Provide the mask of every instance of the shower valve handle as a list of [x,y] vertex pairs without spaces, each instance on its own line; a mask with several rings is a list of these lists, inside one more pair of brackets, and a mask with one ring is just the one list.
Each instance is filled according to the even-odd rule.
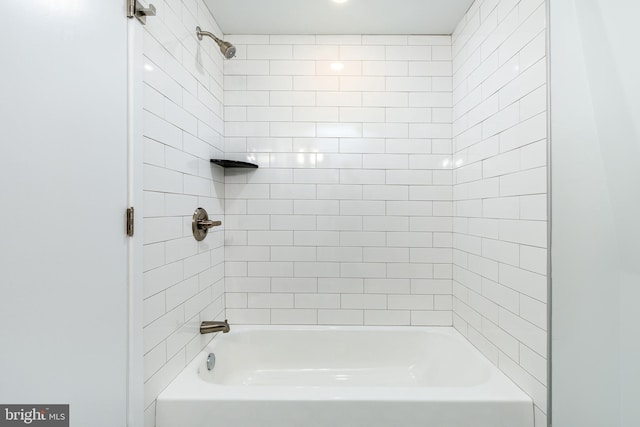
[[203,220],[199,220],[197,223],[197,227],[201,229],[208,229],[222,225],[222,221]]
[[209,229],[222,225],[222,221],[216,221],[210,220],[208,214],[204,208],[198,208],[194,213],[192,220],[192,232],[194,237],[197,241],[201,241],[205,239],[208,233]]

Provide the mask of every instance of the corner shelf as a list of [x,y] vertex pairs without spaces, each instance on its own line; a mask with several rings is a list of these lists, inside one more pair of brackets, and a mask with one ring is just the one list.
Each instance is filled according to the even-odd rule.
[[218,159],[210,159],[211,163],[220,166],[224,168],[241,168],[254,169],[260,167],[256,164],[246,162],[230,160]]

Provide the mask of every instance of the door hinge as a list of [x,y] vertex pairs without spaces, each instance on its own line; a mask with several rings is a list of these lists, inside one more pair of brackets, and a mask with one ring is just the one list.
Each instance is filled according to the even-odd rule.
[[126,209],[126,232],[127,236],[132,237],[134,234],[134,209],[135,208],[131,207]]
[[139,0],[127,0],[127,18],[135,18],[139,20],[143,25],[146,25],[146,16],[156,16],[156,9],[153,4],[149,4],[148,7],[144,7]]

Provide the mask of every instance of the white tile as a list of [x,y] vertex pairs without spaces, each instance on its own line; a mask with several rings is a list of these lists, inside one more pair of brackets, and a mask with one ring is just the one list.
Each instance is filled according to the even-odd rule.
[[428,36],[420,35],[413,35],[408,37],[408,45],[422,45],[447,46],[451,46],[451,36],[447,35],[432,35]]
[[523,368],[537,379],[542,384],[546,385],[547,381],[547,362],[545,358],[531,350],[527,346],[520,344],[520,364]]
[[372,246],[385,246],[386,236],[384,232],[363,232],[341,231],[339,235],[340,246],[353,246],[357,247]]
[[275,309],[271,310],[271,324],[280,325],[285,325],[289,324],[294,325],[317,324],[317,311],[314,309]]
[[262,246],[289,246],[293,244],[293,231],[248,231],[248,243],[251,245]]
[[339,181],[340,175],[337,170],[329,169],[297,169],[293,171],[293,182],[297,184],[337,184]]
[[291,45],[249,45],[247,48],[246,58],[250,60],[269,59],[271,60],[278,59],[293,59],[293,49]]
[[340,78],[340,90],[343,91],[362,92],[381,91],[385,91],[385,77],[355,76],[345,76]]
[[453,322],[452,317],[451,311],[411,311],[411,325],[423,326],[451,326]]
[[338,246],[339,244],[340,236],[338,232],[334,231],[296,231],[294,235],[295,246]]
[[[319,123],[316,125],[317,131],[317,136],[320,137],[356,138],[363,137],[363,124],[357,123]],[[371,136],[365,134],[364,136]],[[366,128],[367,124],[364,125]]]
[[410,325],[410,320],[411,314],[409,311],[393,310],[364,310],[364,325],[404,326]]
[[248,262],[248,276],[257,277],[293,277],[293,262]]
[[306,308],[325,309],[340,308],[340,294],[295,294],[295,308]]
[[339,90],[339,80],[337,76],[294,76],[293,88],[297,91],[335,91]]
[[364,317],[363,310],[352,310],[342,309],[340,310],[318,309],[318,324],[323,325],[362,325],[364,322]]
[[167,310],[171,310],[199,293],[199,287],[198,278],[195,276],[171,287],[166,290],[166,306]]
[[[269,105],[269,92],[261,91],[240,91],[228,90],[224,92],[225,106],[239,106],[262,105],[264,106]],[[278,105],[272,102],[272,105]]]
[[375,293],[388,294],[410,294],[410,281],[407,279],[365,279],[365,292],[369,294]]
[[270,257],[271,261],[316,261],[318,248],[314,247],[307,247],[293,246],[289,247],[277,246],[270,247]]
[[339,110],[339,120],[343,122],[362,122],[366,123],[385,122],[385,108],[377,108],[367,107],[363,108],[353,107],[341,107]]
[[[316,123],[296,122],[278,122],[276,123],[271,123],[270,128],[270,136],[279,137],[312,137],[316,136]],[[255,134],[251,135],[255,137]]]
[[535,272],[539,274],[547,274],[547,249],[521,245],[520,248],[520,266],[521,268]]
[[341,307],[347,309],[383,309],[387,308],[387,296],[374,294],[369,295],[365,294],[341,294]]
[[145,272],[150,270],[161,266],[165,264],[165,244],[161,242],[155,244],[145,245],[143,251],[143,269]]
[[[409,252],[408,248],[377,248],[369,247],[363,249],[363,262],[409,262]],[[407,284],[408,287],[408,281]]]
[[315,75],[316,66],[314,61],[287,61],[279,60],[279,61],[270,61],[270,74],[273,76],[281,75],[290,76],[311,76]]
[[547,305],[540,301],[531,298],[525,295],[520,295],[520,317],[532,323],[542,329],[547,331]]
[[358,154],[322,154],[317,156],[317,168],[342,169],[358,169],[362,168],[362,155]]
[[362,230],[362,218],[355,216],[317,216],[317,226],[318,230],[353,231]]
[[519,262],[519,245],[513,243],[503,242],[498,240],[488,239],[482,239],[482,255],[488,258],[510,265],[517,266]]
[[312,278],[325,277],[336,277],[340,276],[340,264],[329,262],[296,262],[294,266],[294,275],[297,277],[308,277]]
[[316,37],[312,35],[287,35],[271,34],[269,37],[269,43],[273,45],[274,44],[294,44],[292,45],[301,44],[301,45],[314,44],[316,41]]
[[269,61],[263,60],[246,60],[236,59],[238,60],[224,62],[224,71],[225,75],[238,75],[242,76],[255,75],[269,75]]
[[540,355],[546,355],[547,341],[545,331],[512,313],[504,309],[500,309],[500,321],[499,326],[519,340]]
[[367,45],[362,45],[358,46],[354,45],[342,45],[340,48],[340,60],[381,60],[385,59],[385,46]]
[[257,200],[248,200],[247,210],[249,214],[293,214],[293,200]]
[[[269,92],[259,92],[260,96],[260,101],[263,101],[262,97],[267,102],[258,104],[257,105],[287,106],[314,106],[316,102],[316,95],[314,92],[282,91]],[[229,92],[225,92],[225,103],[228,96]]]
[[367,107],[409,107],[409,94],[404,92],[363,92],[361,95],[361,105]]
[[143,303],[143,323],[145,326],[158,318],[166,313],[166,303],[165,294],[166,293],[162,292],[145,299]]
[[310,122],[337,122],[339,119],[339,111],[337,107],[295,107],[293,110],[293,117],[295,121]]
[[536,194],[541,194],[546,193],[547,183],[547,176],[546,167],[541,167],[511,174],[500,177],[500,196],[510,196]]
[[423,61],[432,59],[432,47],[430,46],[419,45],[411,46],[399,46],[386,46],[386,59],[391,61],[398,60]]
[[520,219],[539,220],[547,220],[547,196],[543,194],[542,195],[522,196],[519,199],[519,208],[520,206],[519,215]]
[[259,324],[270,324],[270,309],[236,309],[228,308],[226,311],[226,315],[231,319],[233,319],[233,322],[237,324],[246,324],[250,325]]
[[341,277],[370,278],[375,278],[386,277],[386,265],[382,263],[342,263],[340,266],[340,273]]
[[357,45],[362,44],[362,35],[316,35],[316,43],[319,45]]
[[431,278],[433,274],[433,264],[422,264],[411,258],[411,252],[410,255],[411,263],[396,263],[388,264],[387,271],[387,277],[392,278],[399,278],[418,279]]
[[386,77],[386,90],[389,92],[428,92],[432,90],[431,79],[424,77]]
[[339,247],[317,247],[317,260],[325,262],[363,262],[363,248],[359,247],[346,247],[343,246]]
[[295,294],[304,293],[315,293],[319,290],[317,285],[318,279],[316,278],[271,278],[271,292],[297,293]]
[[386,203],[387,209],[387,215],[414,216],[431,216],[433,213],[433,202],[429,201],[390,201]]
[[318,278],[318,292],[325,293],[363,293],[363,278],[329,278],[331,279]]
[[388,308],[392,310],[398,309],[405,310],[433,310],[434,306],[434,297],[430,295],[388,295]]
[[499,225],[499,231],[500,239],[504,241],[519,243],[532,246],[543,247],[547,247],[547,224],[543,221],[506,220],[500,220]]
[[279,293],[248,293],[248,308],[293,308],[293,294]]
[[225,261],[270,261],[270,252],[268,247],[257,246],[253,247],[241,246],[225,246]]
[[232,278],[228,277],[225,280],[225,289],[227,293],[232,292],[269,292],[270,286],[270,279],[266,278],[235,277]]
[[271,198],[276,199],[289,199],[293,198],[298,200],[303,199],[316,199],[316,186],[311,184],[271,184]]
[[409,94],[409,107],[420,108],[429,107],[446,108],[450,108],[452,104],[451,94],[447,92],[414,92]]
[[358,107],[363,105],[362,99],[362,95],[360,92],[352,91],[344,91],[340,92],[330,91],[325,91],[323,92],[318,92],[316,96],[317,102],[317,106],[336,107]]
[[297,215],[336,215],[340,214],[340,207],[341,201],[311,200],[294,200],[294,213]]
[[362,44],[369,45],[391,45],[398,46],[407,45],[408,41],[408,37],[403,35],[362,35]]
[[368,76],[408,76],[409,63],[406,61],[363,61],[363,75]]
[[363,191],[362,186],[358,185],[317,185],[317,199],[340,200],[358,200],[364,198],[362,197]]
[[172,217],[161,217],[157,218],[148,218],[144,220],[144,243],[147,244],[170,240],[182,237],[182,221],[180,218]]
[[310,60],[336,60],[339,56],[339,51],[340,47],[336,45],[305,45],[297,46],[293,45],[293,54],[295,59]]

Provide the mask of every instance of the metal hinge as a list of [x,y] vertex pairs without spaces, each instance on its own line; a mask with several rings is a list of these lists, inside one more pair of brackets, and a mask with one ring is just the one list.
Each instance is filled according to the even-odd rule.
[[153,4],[149,4],[149,6],[145,7],[141,4],[139,0],[127,0],[127,17],[130,18],[136,17],[144,26],[146,23],[146,16],[156,16],[156,9]]
[[135,208],[131,207],[126,210],[126,232],[127,236],[132,237],[134,234],[134,209]]

